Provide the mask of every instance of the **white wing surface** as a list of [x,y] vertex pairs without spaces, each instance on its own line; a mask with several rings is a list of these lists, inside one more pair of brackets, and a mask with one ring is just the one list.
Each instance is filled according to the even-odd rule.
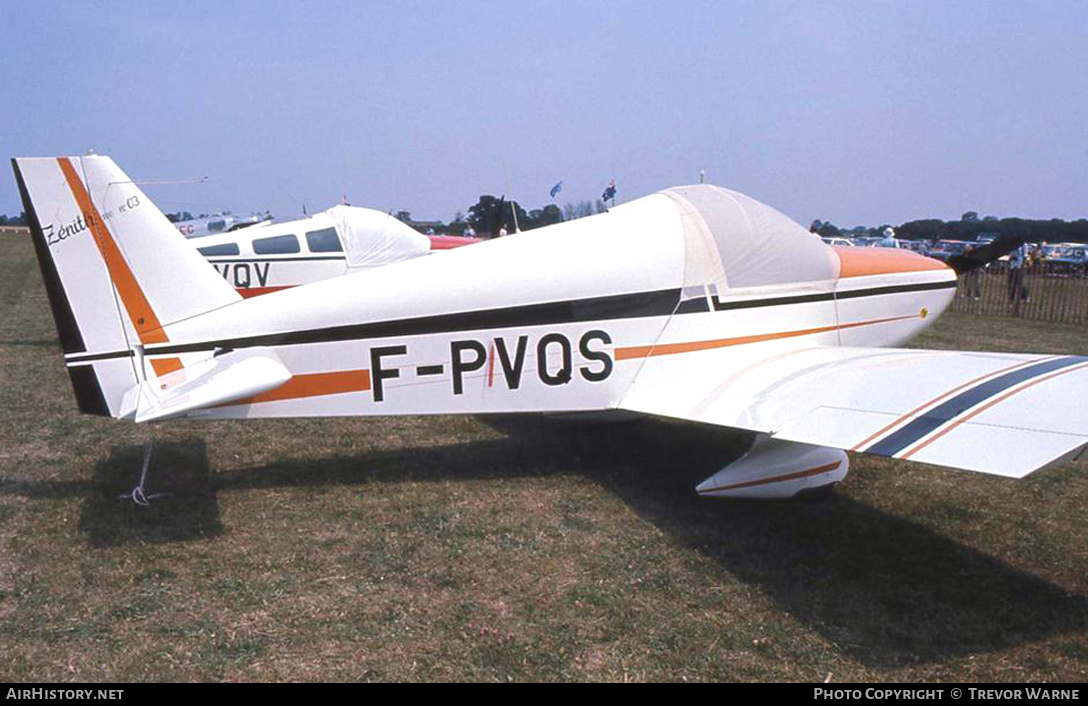
[[619,408],[628,410],[766,433],[775,438],[1014,477],[1075,457],[1088,442],[1088,357],[1054,356],[876,348],[821,347],[789,350],[759,358],[740,359],[730,350],[711,350],[649,356]]

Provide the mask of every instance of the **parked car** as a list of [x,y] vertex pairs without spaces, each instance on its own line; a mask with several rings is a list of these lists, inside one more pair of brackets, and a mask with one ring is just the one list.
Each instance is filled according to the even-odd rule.
[[1055,273],[1083,276],[1088,274],[1088,246],[1081,246],[1077,247],[1068,247],[1063,249],[1061,255],[1047,259],[1049,271]]
[[947,261],[951,256],[960,255],[967,251],[968,247],[975,245],[964,241],[944,240],[940,240],[935,245],[928,253],[929,256],[942,261]]

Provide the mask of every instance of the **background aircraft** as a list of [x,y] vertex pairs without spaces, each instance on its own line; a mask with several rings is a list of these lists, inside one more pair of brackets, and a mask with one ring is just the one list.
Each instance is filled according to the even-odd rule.
[[845,449],[1016,477],[1079,455],[1088,441],[1088,426],[1081,403],[1088,388],[1088,357],[893,349],[929,325],[953,297],[957,272],[944,263],[903,250],[828,247],[784,215],[742,194],[707,185],[677,187],[627,203],[600,215],[459,249],[441,258],[416,258],[245,300],[179,235],[133,182],[106,156],[13,160],[80,410],[143,423],[185,417],[226,419],[339,415],[635,412],[722,426],[751,433],[752,450],[699,485],[700,494],[782,498],[835,483],[848,472]]
[[372,209],[338,205],[307,218],[203,237],[189,241],[243,297],[255,296],[368,268],[382,266],[436,252],[479,242],[474,238],[423,235],[394,217]]
[[339,205],[303,219],[236,231],[189,241],[243,297],[251,297],[368,268],[378,267],[480,241],[472,238],[423,235],[390,215],[371,209]]
[[174,222],[174,227],[187,238],[201,238],[206,236],[235,231],[245,228],[270,223],[273,218],[268,214],[255,213],[243,215],[238,215],[227,213],[218,213],[210,216]]

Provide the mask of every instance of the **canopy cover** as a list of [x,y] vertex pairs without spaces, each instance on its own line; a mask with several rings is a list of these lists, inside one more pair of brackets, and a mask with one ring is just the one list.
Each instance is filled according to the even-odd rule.
[[832,249],[800,225],[780,212],[741,193],[710,185],[694,185],[670,188],[662,192],[675,202],[680,212],[685,242],[685,286],[715,285],[733,289],[762,287],[801,282],[827,281],[838,277],[840,264]]
[[376,267],[414,258],[430,252],[430,239],[388,214],[372,209],[338,205],[314,217],[329,216],[342,240],[349,268]]

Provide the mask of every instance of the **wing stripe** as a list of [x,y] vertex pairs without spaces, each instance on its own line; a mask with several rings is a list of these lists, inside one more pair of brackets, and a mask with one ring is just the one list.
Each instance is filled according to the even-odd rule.
[[958,420],[901,456],[902,459],[907,459],[925,447],[974,417],[1008,398],[1013,396],[1033,386],[1059,376],[1088,367],[1088,362],[1084,362],[1074,367],[1069,367],[1036,379],[999,397],[980,407]]
[[862,450],[862,452],[892,457],[966,411],[1016,385],[1052,372],[1088,361],[1082,356],[1068,356],[1046,360],[1004,374],[965,391],[949,399],[890,435]]
[[[993,378],[1003,373],[1038,362],[1039,358],[1027,361],[1022,361],[1015,364],[983,375],[961,384],[918,406],[860,442],[849,450],[858,451],[867,444],[908,420],[914,417],[920,412],[953,394],[990,378]],[[1046,359],[1052,359],[1057,356],[1052,356]]]

